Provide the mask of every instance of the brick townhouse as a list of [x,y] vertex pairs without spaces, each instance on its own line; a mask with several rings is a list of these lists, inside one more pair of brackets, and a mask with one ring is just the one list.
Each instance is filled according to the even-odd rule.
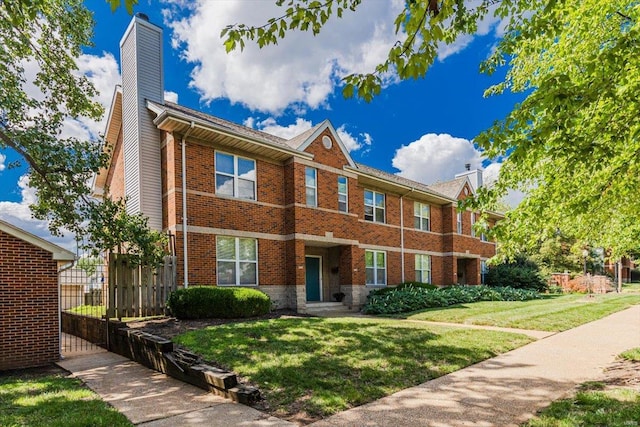
[[[115,90],[104,140],[112,156],[108,167],[95,176],[94,188],[97,195],[107,191],[114,198],[126,196],[128,210],[145,213],[151,226],[176,236],[176,254],[179,260],[178,281],[183,285],[253,286],[270,295],[277,305],[304,311],[308,302],[333,300],[333,293],[345,293],[345,304],[362,305],[370,289],[414,280],[442,285],[457,283],[480,284],[484,261],[495,254],[495,245],[471,229],[477,215],[469,211],[456,212],[457,200],[471,194],[482,181],[482,171],[467,171],[452,181],[428,186],[354,162],[329,120],[289,140],[286,140],[163,100],[162,30],[141,16],[134,17],[121,41],[122,85]],[[490,215],[490,226],[501,216]]]

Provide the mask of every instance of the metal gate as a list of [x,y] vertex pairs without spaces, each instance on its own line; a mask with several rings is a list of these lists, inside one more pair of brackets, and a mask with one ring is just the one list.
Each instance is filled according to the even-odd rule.
[[104,258],[99,256],[82,255],[70,266],[62,270],[59,275],[60,320],[61,330],[61,352],[63,356],[76,352],[92,350],[107,346],[106,320],[105,319],[108,294],[106,277],[107,269]]

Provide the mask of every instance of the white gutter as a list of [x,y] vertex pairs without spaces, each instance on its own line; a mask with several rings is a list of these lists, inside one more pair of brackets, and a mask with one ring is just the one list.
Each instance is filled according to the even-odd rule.
[[187,223],[188,222],[187,215],[187,207],[186,160],[186,139],[193,129],[195,125],[192,120],[189,128],[183,136],[181,142],[182,179],[182,202],[183,248],[183,257],[184,279],[184,288],[188,288],[189,281],[188,280],[188,254]]
[[405,258],[404,235],[404,224],[403,205],[403,201],[404,197],[414,191],[412,187],[408,192],[400,196],[400,219],[401,239],[401,243],[400,247],[401,251],[401,282],[404,283],[405,281]]

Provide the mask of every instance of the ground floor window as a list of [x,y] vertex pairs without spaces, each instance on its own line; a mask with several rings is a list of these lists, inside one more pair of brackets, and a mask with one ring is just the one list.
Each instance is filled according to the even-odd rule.
[[242,238],[221,236],[217,236],[216,241],[217,277],[217,285],[258,285],[257,257],[257,240],[250,238]]
[[485,278],[488,270],[486,262],[487,261],[481,260],[481,284],[485,285]]
[[366,281],[366,285],[386,285],[386,252],[382,251],[373,251],[367,250],[365,253]]
[[431,283],[431,258],[429,255],[417,254],[415,256],[415,280],[419,282],[426,283]]

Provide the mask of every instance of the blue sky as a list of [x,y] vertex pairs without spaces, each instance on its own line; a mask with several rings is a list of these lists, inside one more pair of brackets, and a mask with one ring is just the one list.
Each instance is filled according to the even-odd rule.
[[[494,48],[504,24],[496,19],[488,19],[481,23],[478,34],[441,48],[438,59],[424,79],[398,82],[390,78],[388,86],[371,103],[342,97],[340,78],[348,73],[369,71],[382,59],[389,46],[403,37],[393,33],[393,20],[403,2],[398,0],[364,2],[358,14],[332,23],[318,36],[291,33],[278,46],[261,49],[249,45],[243,53],[225,54],[218,36],[223,25],[238,22],[258,24],[280,14],[270,0],[203,0],[191,2],[187,9],[177,0],[151,3],[142,0],[135,10],[147,14],[152,22],[164,28],[164,64],[167,98],[228,120],[287,137],[300,133],[326,119],[330,120],[339,133],[355,161],[426,183],[451,179],[469,163],[485,166],[487,176],[497,176],[500,165],[483,158],[471,142],[477,134],[508,113],[523,96],[509,94],[488,98],[483,97],[483,90],[502,79],[504,71],[488,77],[479,73],[479,64]],[[85,3],[95,14],[94,47],[87,48],[79,63],[80,72],[88,74],[102,94],[98,100],[108,108],[115,84],[119,82],[119,41],[131,18],[122,7],[113,14],[105,0],[92,0]],[[46,238],[46,223],[30,220],[27,206],[34,196],[25,179],[26,168],[6,168],[16,157],[15,153],[0,150],[0,217]],[[92,137],[104,131],[104,121],[100,123],[79,122],[69,126],[69,133],[82,137]],[[73,246],[69,235],[53,241],[67,247]]]

